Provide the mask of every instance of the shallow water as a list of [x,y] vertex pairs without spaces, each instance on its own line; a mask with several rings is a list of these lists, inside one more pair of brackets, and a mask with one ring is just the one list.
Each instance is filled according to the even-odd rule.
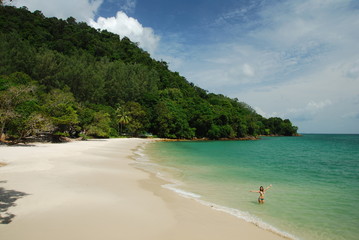
[[[359,196],[359,135],[305,135],[301,137],[266,137],[258,141],[214,141],[192,142],[159,142],[147,145],[143,151],[139,151],[137,158],[139,165],[174,183],[164,186],[182,195],[196,199],[204,204],[214,205],[218,209],[258,224],[262,227],[293,238],[304,239],[358,239],[359,231],[359,209],[356,202]],[[261,205],[257,203],[258,193],[250,193],[249,190],[257,190],[261,184],[265,187],[273,183],[272,188],[267,191],[265,204]]]

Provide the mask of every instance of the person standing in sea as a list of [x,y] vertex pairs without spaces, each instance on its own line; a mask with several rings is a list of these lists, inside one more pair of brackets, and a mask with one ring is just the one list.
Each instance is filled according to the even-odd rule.
[[272,187],[272,184],[270,184],[267,188],[263,189],[265,188],[262,186],[260,186],[259,191],[252,190],[249,192],[255,192],[260,194],[258,198],[258,203],[263,204],[264,202],[264,195],[267,190]]

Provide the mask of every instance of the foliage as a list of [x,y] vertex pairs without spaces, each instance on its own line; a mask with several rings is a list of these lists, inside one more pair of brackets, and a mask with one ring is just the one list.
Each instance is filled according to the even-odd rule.
[[125,37],[121,39],[118,35],[105,31],[96,30],[83,23],[77,23],[73,17],[66,20],[52,18],[45,18],[40,11],[30,12],[26,9],[0,5],[0,77],[0,118],[1,134],[6,133],[7,137],[19,139],[45,132],[58,136],[68,136],[75,137],[82,136],[105,137],[117,136],[122,134],[138,136],[144,133],[151,133],[156,136],[170,138],[235,138],[262,135],[296,135],[297,129],[288,119],[272,118],[266,119],[259,115],[248,104],[218,94],[210,93],[189,82],[177,72],[170,71],[166,62],[152,59],[149,54]]
[[88,125],[87,125],[84,127],[86,131],[87,135],[93,136],[96,137],[108,138],[109,137],[111,132],[110,123],[111,121],[110,116],[109,114],[105,112],[99,111],[100,112],[95,112],[93,115],[93,121]]
[[119,106],[116,110],[116,117],[117,121],[120,125],[120,127],[119,134],[123,134],[123,125],[127,125],[131,120],[131,119],[128,112],[126,112],[124,108],[120,107]]

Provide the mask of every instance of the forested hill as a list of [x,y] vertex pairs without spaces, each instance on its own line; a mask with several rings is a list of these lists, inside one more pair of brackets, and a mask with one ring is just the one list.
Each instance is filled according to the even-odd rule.
[[83,23],[79,23],[73,18],[62,20],[55,18],[46,18],[40,11],[30,12],[25,8],[16,8],[8,6],[0,6],[0,123],[2,139],[16,140],[42,133],[57,137],[62,136],[76,137],[81,136],[106,137],[125,135],[132,135],[136,136],[149,133],[159,137],[172,138],[208,138],[212,139],[227,138],[236,138],[261,135],[296,135],[297,129],[288,119],[272,118],[266,119],[258,114],[247,104],[221,95],[210,93],[191,83],[177,73],[169,70],[166,62],[154,60],[150,55],[127,38],[105,31],[96,30]]

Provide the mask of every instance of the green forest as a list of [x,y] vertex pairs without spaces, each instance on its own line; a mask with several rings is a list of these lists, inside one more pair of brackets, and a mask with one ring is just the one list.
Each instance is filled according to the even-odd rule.
[[24,8],[17,8],[0,4],[0,131],[2,141],[20,142],[32,137],[47,136],[52,141],[58,141],[65,137],[78,138],[103,138],[125,136],[152,136],[175,139],[233,139],[266,135],[279,135],[290,136],[297,135],[297,128],[288,119],[274,118],[265,118],[254,111],[249,105],[238,100],[229,98],[220,94],[211,93],[189,82],[177,72],[170,71],[166,62],[152,59],[150,55],[126,37],[95,29],[71,17],[65,20],[54,18],[47,18],[39,11],[31,12]]

